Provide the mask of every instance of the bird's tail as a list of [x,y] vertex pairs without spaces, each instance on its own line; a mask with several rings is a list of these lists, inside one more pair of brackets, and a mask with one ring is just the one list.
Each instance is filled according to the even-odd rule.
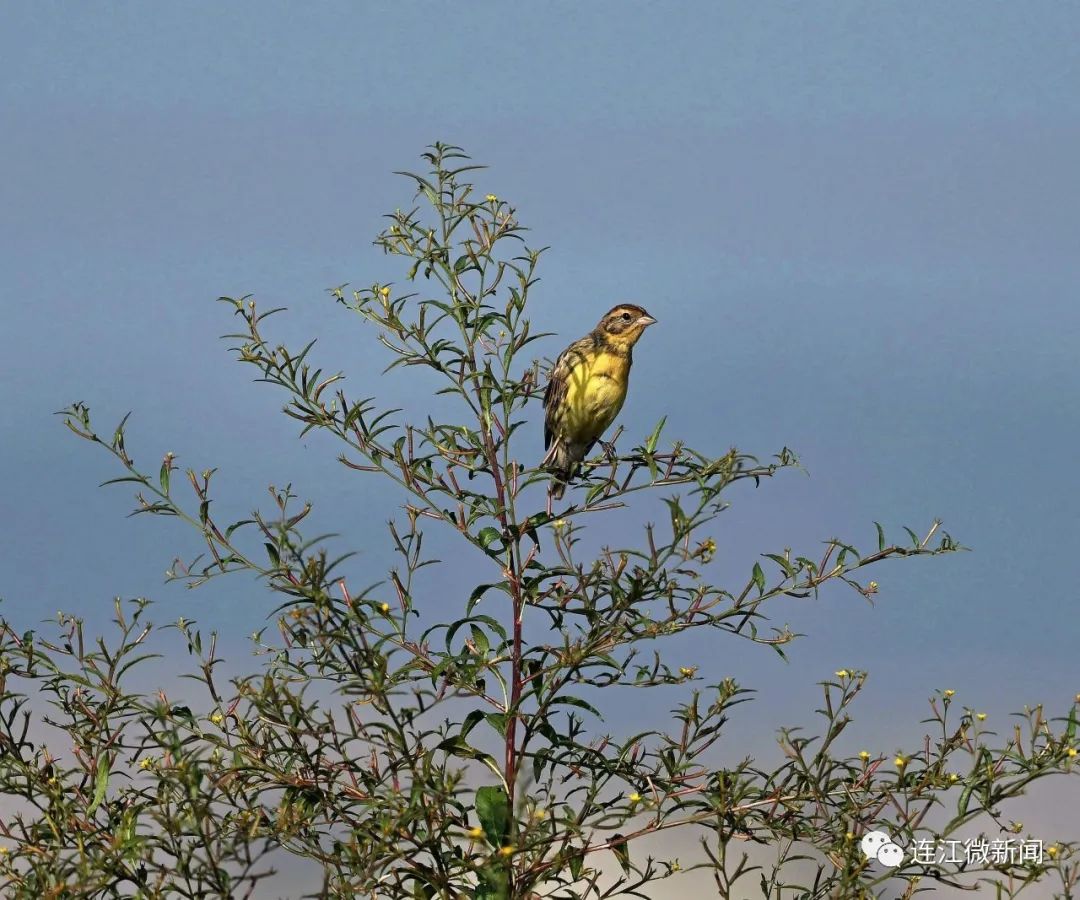
[[573,453],[572,449],[560,439],[554,439],[540,465],[553,475],[553,481],[550,489],[552,497],[557,500],[563,497],[568,482],[574,477],[581,460]]

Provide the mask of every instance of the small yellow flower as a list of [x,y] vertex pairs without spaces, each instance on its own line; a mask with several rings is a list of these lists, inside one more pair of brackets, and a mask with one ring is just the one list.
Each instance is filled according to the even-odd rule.
[[538,808],[533,811],[532,816],[535,820],[544,820],[547,816],[547,810]]
[[845,840],[847,841],[853,841],[855,836],[854,833],[849,831],[845,835]]
[[850,674],[847,669],[841,669],[834,673],[837,678],[844,679],[848,678]]
[[384,286],[379,289],[379,293],[381,297],[386,298],[390,295],[392,289],[388,286]]
[[707,538],[698,546],[698,554],[702,562],[708,563],[714,558],[717,548],[715,540],[711,538]]
[[498,197],[494,194],[488,193],[485,198],[488,203],[494,203],[498,202]]
[[952,698],[955,694],[955,690],[951,689],[946,689],[943,693],[944,698]]
[[905,758],[901,756],[897,756],[894,760],[894,764],[897,768],[901,770],[905,768],[908,762]]
[[681,676],[688,678],[694,676],[697,670],[697,667],[680,667],[679,671]]
[[636,791],[629,794],[628,798],[631,803],[639,803],[642,799],[641,795]]
[[150,769],[154,765],[156,761],[154,757],[144,757],[139,764],[140,769],[145,770]]
[[384,615],[389,613],[390,609],[389,603],[383,602],[380,606],[380,610]]
[[484,833],[482,828],[478,826],[475,826],[467,830],[467,834],[470,839],[477,840],[483,837]]
[[1080,704],[1080,693],[1078,693],[1074,698],[1074,702]]
[[568,523],[565,519],[560,518],[556,520],[552,523],[552,527],[557,530],[560,530],[566,527]]
[[0,846],[0,856],[6,856],[10,851],[9,847],[4,846]]
[[978,721],[983,721],[987,718],[987,714],[985,713],[978,713],[977,712],[976,717]]
[[956,773],[949,773],[948,779],[952,784],[960,780],[960,776]]
[[1046,848],[1046,853],[1052,858],[1056,858],[1059,852],[1059,848],[1055,845],[1050,845],[1052,846]]
[[1074,747],[1070,747],[1066,752],[1069,757],[1073,758],[1077,756],[1079,751]]
[[878,589],[878,583],[875,581],[870,581],[868,585],[868,590],[871,592],[876,592]]
[[211,722],[216,725],[221,725],[224,721],[224,716],[220,712],[216,712],[210,716]]
[[511,845],[507,845],[499,848],[499,854],[504,857],[508,857],[512,856],[515,852],[515,848]]
[[864,750],[858,754],[860,759],[864,761],[864,762],[868,761],[871,755],[868,751]]

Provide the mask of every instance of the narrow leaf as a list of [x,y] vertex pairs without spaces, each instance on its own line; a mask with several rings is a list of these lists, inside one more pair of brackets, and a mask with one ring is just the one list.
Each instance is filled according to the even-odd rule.
[[87,810],[88,815],[92,815],[102,802],[105,796],[108,784],[110,772],[108,757],[103,754],[97,758],[97,767],[94,792],[92,800]]
[[503,847],[509,837],[510,817],[509,801],[505,790],[500,786],[484,786],[477,790],[475,803],[476,813],[489,844],[493,847]]

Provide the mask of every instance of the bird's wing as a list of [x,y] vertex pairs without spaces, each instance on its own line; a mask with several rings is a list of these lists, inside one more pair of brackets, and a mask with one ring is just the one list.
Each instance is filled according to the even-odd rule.
[[573,343],[560,354],[551,370],[544,398],[545,420],[545,449],[549,448],[556,433],[560,418],[563,413],[562,407],[566,398],[569,378],[572,367],[582,358],[592,343],[591,335]]

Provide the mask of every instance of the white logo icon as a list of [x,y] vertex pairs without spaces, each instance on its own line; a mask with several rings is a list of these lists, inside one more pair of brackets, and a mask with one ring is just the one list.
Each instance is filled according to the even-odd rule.
[[883,831],[876,830],[868,833],[861,839],[860,846],[863,853],[867,858],[876,860],[886,867],[893,868],[902,864],[904,854],[902,848],[892,841],[891,837]]

